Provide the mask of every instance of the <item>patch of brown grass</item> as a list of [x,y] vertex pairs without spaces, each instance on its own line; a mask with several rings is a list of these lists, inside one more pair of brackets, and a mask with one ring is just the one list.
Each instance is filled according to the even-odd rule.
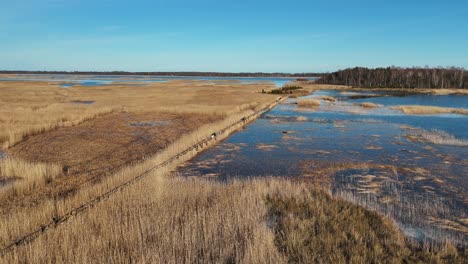
[[278,148],[278,146],[269,144],[259,143],[257,144],[256,145],[256,149],[262,150],[265,151],[272,151],[277,148]]
[[16,159],[8,158],[0,160],[0,181],[12,181],[2,188],[0,185],[0,196],[9,195],[13,194],[14,195],[30,192],[50,182],[62,173],[62,167],[56,164],[38,163],[33,163]]
[[320,106],[320,101],[316,99],[309,98],[307,99],[299,99],[297,103],[299,107],[308,108],[316,108]]
[[389,219],[385,219],[377,214],[338,199],[334,199],[325,193],[320,191],[302,189],[302,192],[279,191],[267,196],[267,203],[276,222],[275,226],[276,242],[281,252],[288,257],[289,263],[363,263],[398,262],[403,260],[402,253],[406,254],[403,237]]
[[[138,164],[130,166],[121,170],[110,177],[103,178],[98,181],[89,181],[85,183],[81,183],[78,188],[71,189],[69,193],[56,195],[48,195],[41,198],[43,199],[35,199],[36,196],[29,195],[27,200],[14,200],[7,203],[3,202],[0,217],[0,241],[7,243],[54,219],[58,215],[62,215],[70,210],[79,206],[84,203],[133,178],[153,167],[155,164],[159,164],[197,142],[210,137],[212,131],[218,131],[240,120],[252,112],[246,111],[233,115],[212,124],[206,124],[189,134],[180,136],[177,140],[168,146],[162,151]],[[176,166],[197,154],[202,149],[194,149],[178,159],[154,172],[155,175],[161,175],[175,168]],[[221,140],[225,138],[232,132],[243,126],[243,122],[232,127],[217,136],[217,140]],[[215,143],[217,141],[210,141],[206,147]],[[245,121],[249,122],[255,118],[251,117]],[[47,193],[42,190],[37,190],[38,195],[42,192]],[[29,219],[26,222],[20,221],[22,219]],[[70,182],[64,182],[65,185],[70,185]]]
[[318,99],[331,102],[336,102],[336,99],[334,97],[328,96],[322,96],[318,97],[315,97]]
[[453,108],[437,107],[433,106],[415,105],[406,105],[404,106],[397,106],[390,108],[395,110],[399,110],[406,114],[426,115],[427,114],[443,114],[448,113],[464,115],[468,115],[468,111],[467,109],[459,108]]
[[265,185],[236,182],[227,185],[199,180],[169,180],[158,176],[132,187],[114,197],[109,201],[76,218],[72,221],[40,238],[28,247],[19,248],[4,258],[2,261],[43,263],[58,262],[107,262],[120,263],[125,262],[166,263],[284,263],[283,257],[279,253],[274,244],[274,236],[264,221],[267,211],[262,200],[262,194],[265,190]]
[[369,102],[364,102],[360,103],[355,103],[355,105],[365,108],[377,108],[382,107],[382,105]]
[[[228,115],[242,111],[255,108],[262,104],[272,101],[275,96],[260,94],[256,92],[263,87],[271,87],[267,84],[244,85],[240,83],[219,84],[199,81],[195,87],[190,81],[173,81],[162,83],[153,83],[146,86],[134,86],[121,84],[91,87],[85,87],[77,86],[67,89],[60,88],[59,83],[10,81],[12,82],[0,82],[0,146],[6,148],[19,142],[26,137],[65,126],[73,126],[108,113],[118,111],[141,112],[159,112],[183,114],[203,114]],[[96,101],[90,105],[72,103],[74,101]]]
[[423,131],[419,134],[417,136],[421,137],[421,138],[434,144],[444,145],[459,146],[464,147],[468,146],[468,140],[460,139],[454,137],[454,136],[447,133],[443,131],[439,131],[436,130],[432,131]]
[[308,120],[308,118],[304,116],[298,116],[297,118],[296,116],[296,121],[299,122],[303,122]]
[[390,220],[353,204],[332,197],[303,183],[295,183],[285,180],[270,180],[236,181],[225,184],[199,179],[168,178],[165,174],[157,173],[143,181],[117,194],[110,199],[40,237],[29,245],[18,247],[0,259],[5,262],[51,263],[56,262],[82,262],[205,263],[295,263],[340,262],[364,263],[373,262],[404,262],[437,260],[443,262],[460,261],[464,257],[451,247],[437,255],[415,251],[407,247],[404,238]]

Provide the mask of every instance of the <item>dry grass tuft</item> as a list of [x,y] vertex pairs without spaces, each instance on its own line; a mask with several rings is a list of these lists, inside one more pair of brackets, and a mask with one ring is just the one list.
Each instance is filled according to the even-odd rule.
[[332,102],[336,102],[336,99],[334,97],[328,96],[321,96],[316,98],[319,99],[326,101]]
[[256,149],[266,151],[273,151],[275,149],[279,147],[276,145],[266,144],[262,143],[258,143],[257,145],[256,143]]
[[377,108],[382,107],[382,105],[369,102],[364,102],[360,103],[355,103],[355,105],[365,108]]
[[298,116],[297,118],[296,116],[296,121],[299,122],[304,122],[308,120],[309,119],[305,116]]
[[299,192],[290,186],[289,187],[267,196],[267,202],[271,214],[276,222],[275,226],[276,242],[281,252],[287,256],[290,263],[363,263],[398,262],[402,261],[405,250],[404,240],[402,236],[390,220],[352,204],[341,200],[332,198],[322,191],[303,189]]
[[33,191],[37,188],[50,182],[62,173],[62,167],[56,164],[38,163],[33,163],[12,158],[8,158],[0,160],[0,180],[6,182],[11,182],[0,189],[0,195],[15,195],[27,193]]
[[467,140],[455,138],[454,136],[447,133],[443,131],[434,130],[432,131],[422,131],[419,135],[419,136],[428,141],[434,144],[446,145],[457,146],[465,147],[468,146],[468,142]]
[[308,108],[315,108],[320,106],[320,101],[316,99],[311,99],[312,98],[308,99],[299,99],[297,103],[299,107]]
[[391,109],[398,110],[399,110],[406,114],[414,114],[418,115],[433,114],[444,114],[448,113],[464,115],[468,115],[468,111],[467,109],[459,108],[453,108],[437,107],[433,106],[415,105],[408,105],[406,106],[399,106],[391,107]]

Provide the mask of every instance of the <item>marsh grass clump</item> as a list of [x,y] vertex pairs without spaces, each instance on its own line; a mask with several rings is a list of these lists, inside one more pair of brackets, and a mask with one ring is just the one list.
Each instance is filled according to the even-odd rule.
[[11,179],[11,183],[6,186],[2,189],[0,189],[0,193],[8,195],[9,194],[21,194],[33,191],[37,187],[50,183],[57,177],[62,174],[62,167],[56,164],[38,163],[34,163],[11,158],[8,158],[0,160],[0,178],[7,181]]
[[335,98],[331,96],[321,96],[316,98],[319,99],[330,102],[336,102],[336,98]]
[[468,141],[464,139],[459,139],[443,131],[437,130],[434,130],[430,131],[422,131],[419,135],[421,138],[434,144],[445,145],[457,146],[464,147],[468,146]]
[[301,90],[304,88],[300,86],[283,86],[283,87],[276,89],[274,89],[268,92],[268,93],[273,94],[291,94],[296,90]]
[[298,100],[297,104],[299,107],[308,108],[316,108],[320,106],[320,101],[316,99],[310,98],[306,99],[302,99]]
[[382,105],[369,102],[364,102],[360,103],[355,103],[355,105],[365,108],[377,108],[382,107]]
[[453,114],[468,115],[468,109],[458,108],[436,107],[436,106],[414,105],[406,105],[404,106],[398,106],[392,107],[389,109],[399,110],[406,114],[426,115],[437,114]]
[[309,119],[305,116],[298,116],[297,118],[296,116],[296,121],[299,122],[304,122],[308,120]]
[[379,215],[347,202],[334,198],[322,191],[316,190],[304,190],[299,195],[295,193],[294,195],[283,192],[274,193],[267,196],[266,200],[270,215],[275,222],[274,229],[276,243],[281,252],[287,256],[290,263],[378,263],[384,261],[401,261],[403,256],[409,253],[405,248],[403,238],[390,220],[384,218]]

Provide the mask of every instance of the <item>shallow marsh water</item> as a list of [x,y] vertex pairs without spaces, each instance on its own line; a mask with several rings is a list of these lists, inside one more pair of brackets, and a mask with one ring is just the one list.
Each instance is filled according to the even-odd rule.
[[[243,178],[265,176],[290,177],[311,182],[329,189],[336,195],[381,212],[394,219],[406,234],[421,240],[441,241],[447,238],[459,244],[468,245],[468,147],[453,145],[445,137],[449,136],[461,143],[468,141],[468,116],[451,114],[418,116],[404,114],[389,107],[396,105],[427,105],[447,107],[468,108],[468,97],[453,95],[405,95],[371,91],[355,92],[324,90],[307,97],[318,98],[322,96],[332,96],[339,99],[335,102],[321,101],[321,106],[315,109],[301,109],[295,104],[297,99],[289,99],[266,114],[247,127],[216,146],[202,153],[179,169],[180,175],[210,177],[215,179],[226,180],[238,177]],[[382,105],[382,107],[370,109],[357,106],[358,102],[370,102]],[[435,144],[427,139],[441,138],[442,144]]]

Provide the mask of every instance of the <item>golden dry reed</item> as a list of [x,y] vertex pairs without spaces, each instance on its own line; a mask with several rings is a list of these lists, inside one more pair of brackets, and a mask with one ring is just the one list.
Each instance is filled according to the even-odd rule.
[[0,147],[6,148],[22,140],[28,136],[43,132],[63,126],[71,126],[113,111],[188,113],[226,115],[253,108],[258,105],[272,100],[273,96],[265,95],[258,93],[263,88],[272,86],[267,84],[257,85],[244,85],[239,83],[225,84],[216,84],[188,81],[173,81],[165,83],[155,83],[144,86],[133,86],[124,84],[93,87],[83,87],[77,86],[67,89],[60,88],[59,83],[35,82],[0,82]]
[[[182,137],[163,151],[152,158],[145,161],[138,165],[124,169],[115,175],[104,180],[100,183],[96,184],[91,183],[78,191],[73,196],[59,197],[51,197],[51,199],[35,204],[25,205],[12,209],[8,215],[0,215],[0,239],[5,245],[14,240],[49,222],[57,215],[61,215],[93,198],[98,196],[104,193],[108,190],[140,174],[144,171],[176,154],[197,142],[210,136],[213,131],[218,131],[268,105],[277,98],[269,96],[267,101],[261,104],[251,105],[247,108],[255,108],[246,110],[230,115],[221,121],[203,126],[189,134]],[[217,139],[222,139],[228,136],[229,133],[242,126],[242,123],[219,135]],[[193,156],[198,152],[194,150],[178,160],[181,162]],[[27,219],[29,220],[18,225],[19,219]],[[171,164],[172,168],[178,163]],[[243,109],[246,107],[241,107],[237,109]]]
[[316,99],[308,98],[310,99],[299,99],[297,103],[299,107],[310,108],[315,108],[320,106],[320,101]]
[[468,110],[466,109],[460,108],[456,108],[438,107],[434,106],[414,105],[407,105],[405,106],[397,106],[390,108],[392,109],[399,110],[406,114],[426,115],[437,114],[453,114],[468,115]]
[[365,108],[378,108],[384,106],[382,105],[369,102],[363,102],[361,103],[356,103],[355,105]]
[[4,182],[4,186],[0,188],[0,197],[7,195],[26,193],[36,190],[34,189],[50,182],[62,173],[62,167],[56,164],[38,163],[34,163],[10,158],[0,159],[0,181]]

